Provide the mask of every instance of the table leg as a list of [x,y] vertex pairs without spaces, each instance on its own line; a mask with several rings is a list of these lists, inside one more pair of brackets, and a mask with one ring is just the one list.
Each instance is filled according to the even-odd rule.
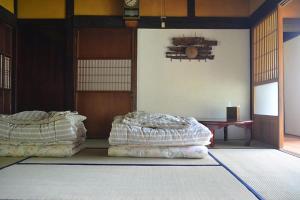
[[252,138],[252,129],[250,128],[245,128],[245,134],[246,140],[245,144],[246,146],[250,146]]
[[226,125],[224,128],[224,141],[227,141],[228,139],[228,128]]

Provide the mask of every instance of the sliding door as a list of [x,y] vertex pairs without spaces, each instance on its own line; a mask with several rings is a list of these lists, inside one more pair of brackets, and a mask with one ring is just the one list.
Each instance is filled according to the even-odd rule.
[[65,77],[66,55],[66,37],[64,21],[53,21],[49,22],[46,20],[37,21],[33,20],[23,21],[19,21],[18,34],[18,56],[17,79],[17,111],[32,110],[58,111],[60,110],[64,110],[65,106],[64,96],[65,94]]
[[11,82],[12,76],[12,61],[13,57],[12,44],[12,38],[13,32],[11,27],[10,26],[0,22],[0,113],[3,114],[10,114],[12,109],[12,80]]
[[253,132],[254,138],[261,141],[272,145],[275,147],[279,147],[279,112],[280,114],[279,105],[279,55],[279,51],[278,18],[278,12],[275,10],[267,16],[260,22],[252,28],[251,32],[252,36],[252,77],[253,109],[253,119],[254,123],[253,128]]
[[135,37],[136,31],[131,29],[114,29],[92,28],[82,28],[77,31],[77,62],[76,103],[76,109],[82,114],[88,116],[85,124],[88,131],[88,138],[108,138],[112,122],[114,117],[135,110],[136,72],[136,46]]

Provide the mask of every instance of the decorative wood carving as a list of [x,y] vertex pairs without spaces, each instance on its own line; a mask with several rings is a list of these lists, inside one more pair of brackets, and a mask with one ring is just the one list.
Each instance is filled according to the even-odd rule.
[[167,58],[176,59],[187,59],[191,60],[192,59],[199,60],[204,60],[206,61],[207,59],[212,60],[214,59],[214,55],[212,53],[212,46],[217,46],[218,42],[215,40],[207,40],[203,37],[186,37],[182,36],[184,37],[176,37],[172,38],[172,42],[173,46],[169,46],[166,55]]

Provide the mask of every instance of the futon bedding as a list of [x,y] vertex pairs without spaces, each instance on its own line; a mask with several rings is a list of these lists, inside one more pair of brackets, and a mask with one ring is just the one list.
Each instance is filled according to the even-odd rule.
[[112,128],[110,133],[109,142],[110,145],[131,145],[154,146],[183,146],[194,145],[201,146],[210,144],[211,133],[209,129],[203,125],[198,122],[195,118],[191,117],[187,117],[187,118],[156,113],[137,112],[133,112],[128,114],[124,116],[116,116],[112,124]]
[[203,146],[181,146],[159,147],[152,147],[146,146],[148,147],[121,145],[119,146],[110,146],[108,150],[108,155],[111,156],[137,157],[150,157],[171,158],[203,158],[208,155],[208,151],[207,147]]
[[29,156],[50,157],[68,157],[73,155],[81,150],[82,146],[80,144],[82,143],[77,143],[75,144],[64,144],[44,145],[7,145],[1,144],[0,147],[0,156],[8,156],[19,157]]
[[11,115],[0,115],[0,156],[33,156],[62,157],[71,156],[76,153],[81,149],[81,145],[84,141],[86,136],[86,130],[83,123],[86,117],[74,112],[67,111],[65,112],[49,112],[49,113],[42,111],[25,111]]
[[46,144],[69,143],[75,141],[79,138],[85,138],[86,130],[82,122],[86,117],[78,114],[74,112],[52,112],[48,113],[40,111],[26,111],[12,115],[1,115],[0,120],[0,144],[35,144],[33,145],[42,144]]

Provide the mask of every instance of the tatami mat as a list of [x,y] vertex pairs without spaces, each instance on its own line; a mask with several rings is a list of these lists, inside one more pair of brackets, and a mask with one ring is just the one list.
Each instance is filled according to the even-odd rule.
[[45,158],[35,157],[27,159],[21,163],[48,163],[57,164],[82,164],[117,165],[219,165],[212,157],[208,155],[208,156],[202,159],[174,159],[152,158],[140,158],[118,157],[107,157],[107,149],[85,149],[73,156],[68,158]]
[[210,152],[229,168],[249,185],[251,186],[266,199],[277,200],[300,200],[300,158],[298,158],[274,149],[211,149]]
[[82,166],[78,165],[74,166],[66,165],[15,165],[0,171],[0,199],[86,199],[95,199],[108,200],[117,199],[128,200],[141,199],[145,200],[149,199],[154,200],[166,199],[179,200],[218,200],[222,199],[241,200],[256,199],[254,195],[221,166],[198,166],[196,167],[152,166]]
[[4,167],[8,166],[24,159],[24,157],[0,157],[0,169]]

